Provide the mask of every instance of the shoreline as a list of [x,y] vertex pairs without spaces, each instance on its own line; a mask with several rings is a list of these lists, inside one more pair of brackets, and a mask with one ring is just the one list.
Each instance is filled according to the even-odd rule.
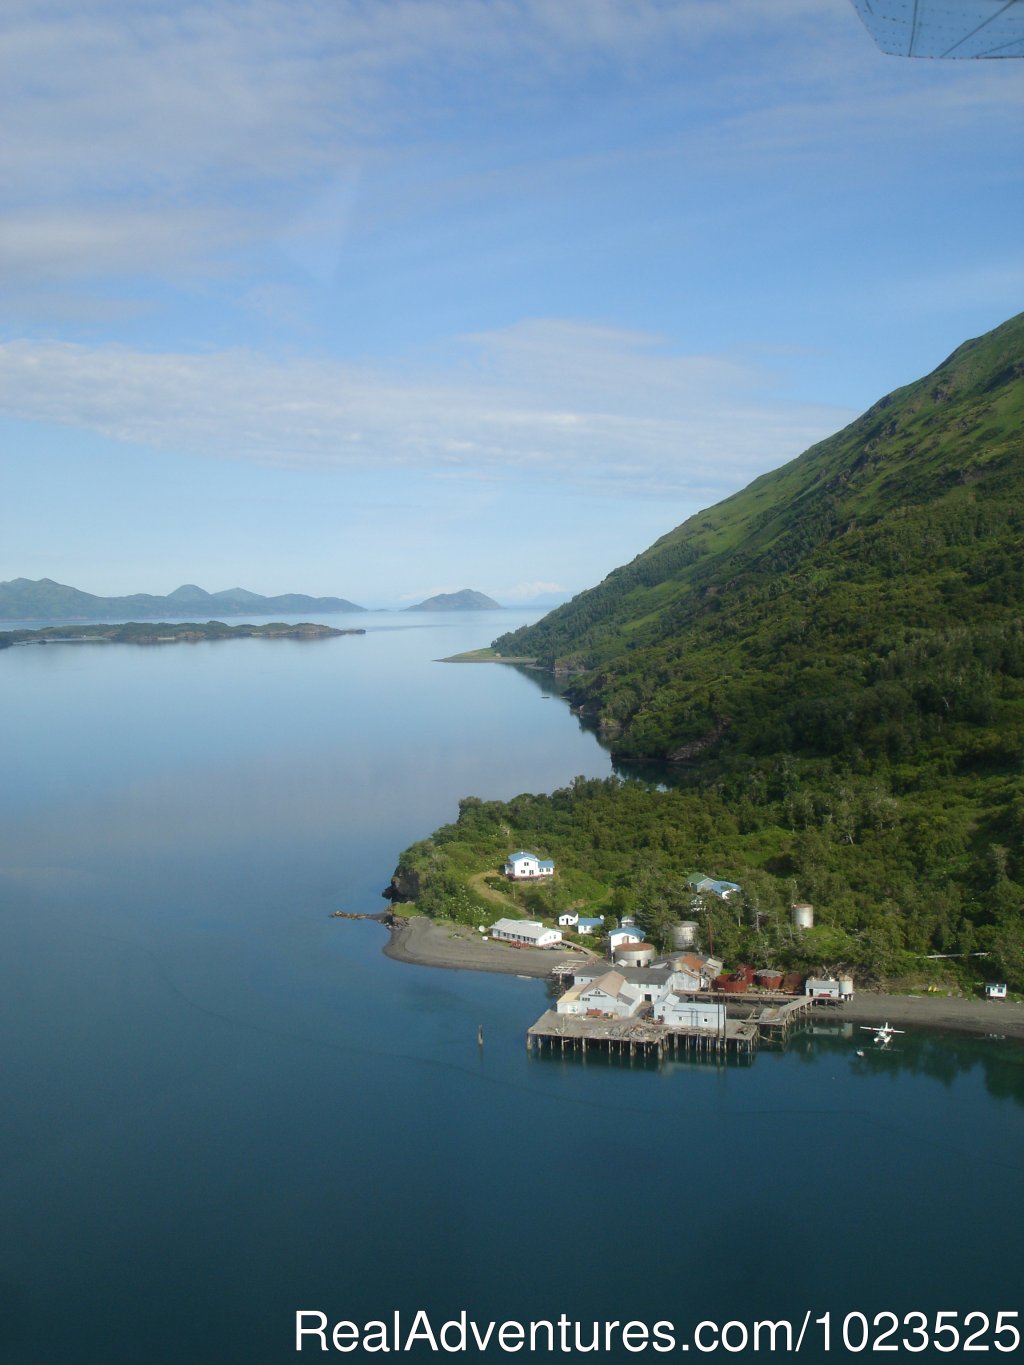
[[[571,954],[546,949],[518,948],[488,940],[484,942],[476,929],[446,921],[441,923],[422,915],[404,917],[396,915],[392,921],[388,941],[382,950],[389,958],[411,964],[454,970],[471,970],[543,979],[548,978],[555,964]],[[579,952],[580,962],[586,960],[587,954]]]
[[[431,920],[424,916],[394,917],[383,953],[391,959],[411,964],[453,970],[481,971],[539,979],[547,978],[555,964],[571,954],[567,951],[515,947],[483,940],[477,931],[465,926]],[[996,1035],[1024,1043],[1024,1003],[932,995],[898,995],[861,989],[837,1010],[835,1017],[852,1023],[873,1025],[886,1021],[897,1027],[908,1025],[944,1032],[984,1036]]]

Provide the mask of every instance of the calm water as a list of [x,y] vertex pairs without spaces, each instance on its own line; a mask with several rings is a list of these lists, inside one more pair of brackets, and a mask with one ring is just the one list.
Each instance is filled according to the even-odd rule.
[[[542,685],[507,668],[442,666],[432,660],[488,640],[495,617],[359,617],[368,635],[314,643],[246,641],[153,649],[112,646],[24,648],[0,653],[4,724],[0,794],[0,1007],[4,1044],[0,1282],[0,1358],[14,1362],[281,1362],[295,1359],[292,1315],[302,1308],[360,1321],[425,1307],[440,1321],[463,1307],[478,1318],[594,1317],[678,1321],[851,1312],[1019,1309],[1024,1192],[1024,1054],[996,1040],[950,1042],[912,1034],[892,1057],[856,1059],[851,1041],[816,1035],[744,1067],[583,1065],[527,1058],[523,1034],[546,1001],[542,983],[409,967],[383,958],[378,926],[329,919],[332,909],[376,910],[400,848],[455,815],[459,796],[504,797],[610,771],[607,756]],[[586,1359],[636,1359],[622,1350]]]

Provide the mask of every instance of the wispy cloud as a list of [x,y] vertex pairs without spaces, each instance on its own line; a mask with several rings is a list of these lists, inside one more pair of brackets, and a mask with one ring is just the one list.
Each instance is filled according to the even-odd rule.
[[[6,225],[0,240],[0,267],[59,275],[223,266],[223,255],[275,234],[315,269],[328,259],[316,218],[344,219],[363,167],[418,159],[457,133],[460,146],[473,139],[472,111],[485,109],[500,138],[537,119],[562,122],[577,98],[593,114],[592,82],[600,78],[603,102],[626,109],[657,74],[670,94],[661,96],[688,156],[724,160],[825,150],[835,132],[904,137],[941,119],[979,124],[1022,99],[1011,72],[937,71],[901,80],[876,55],[851,9],[828,0],[732,0],[727,4],[696,0],[390,0],[248,0],[237,5],[128,3],[123,0],[8,0],[0,20],[0,111],[10,135],[0,149],[0,193]],[[580,153],[554,139],[548,153],[531,144],[530,174]],[[631,156],[662,145],[663,131],[630,127]],[[518,163],[501,172],[514,179],[525,172]],[[702,59],[710,46],[718,56],[710,66]]]
[[411,467],[448,479],[523,477],[545,482],[569,477],[594,491],[646,497],[662,489],[699,496],[729,490],[823,436],[853,415],[844,410],[790,403],[773,393],[777,375],[725,356],[672,356],[656,338],[563,322],[533,322],[471,339],[473,363],[450,373],[394,374],[323,360],[274,361],[239,350],[206,355],[154,354],[122,347],[16,341],[0,346],[0,411],[16,417],[80,427],[129,443],[276,466],[325,469]]
[[547,599],[560,596],[568,596],[570,589],[563,583],[544,581],[519,582],[511,586],[495,589],[495,597],[503,603],[526,604],[537,599]]

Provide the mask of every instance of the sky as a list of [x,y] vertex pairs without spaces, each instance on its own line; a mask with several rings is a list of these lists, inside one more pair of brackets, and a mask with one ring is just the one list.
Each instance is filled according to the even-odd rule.
[[592,585],[679,523],[842,427],[883,394],[932,370],[955,348],[1024,308],[1024,65],[1014,61],[910,61],[879,52],[847,0],[69,0],[5,0],[0,23],[0,427],[0,579],[49,577],[94,593],[169,592],[179,585],[336,595],[382,609],[470,586],[510,606],[552,603]]

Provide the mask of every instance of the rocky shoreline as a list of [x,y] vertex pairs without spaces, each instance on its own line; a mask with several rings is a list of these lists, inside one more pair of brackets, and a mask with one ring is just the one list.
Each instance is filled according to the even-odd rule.
[[[433,921],[423,916],[392,915],[383,919],[390,927],[389,940],[382,951],[390,958],[411,964],[455,970],[485,971],[540,979],[548,977],[555,963],[570,955],[563,944],[559,952],[546,949],[521,948],[484,940],[476,930],[457,924]],[[875,1025],[886,1021],[897,1027],[905,1026],[978,1036],[994,1036],[1024,1042],[1024,1004],[1011,1001],[994,1001],[937,995],[892,994],[862,990],[840,1008],[843,1021]]]

